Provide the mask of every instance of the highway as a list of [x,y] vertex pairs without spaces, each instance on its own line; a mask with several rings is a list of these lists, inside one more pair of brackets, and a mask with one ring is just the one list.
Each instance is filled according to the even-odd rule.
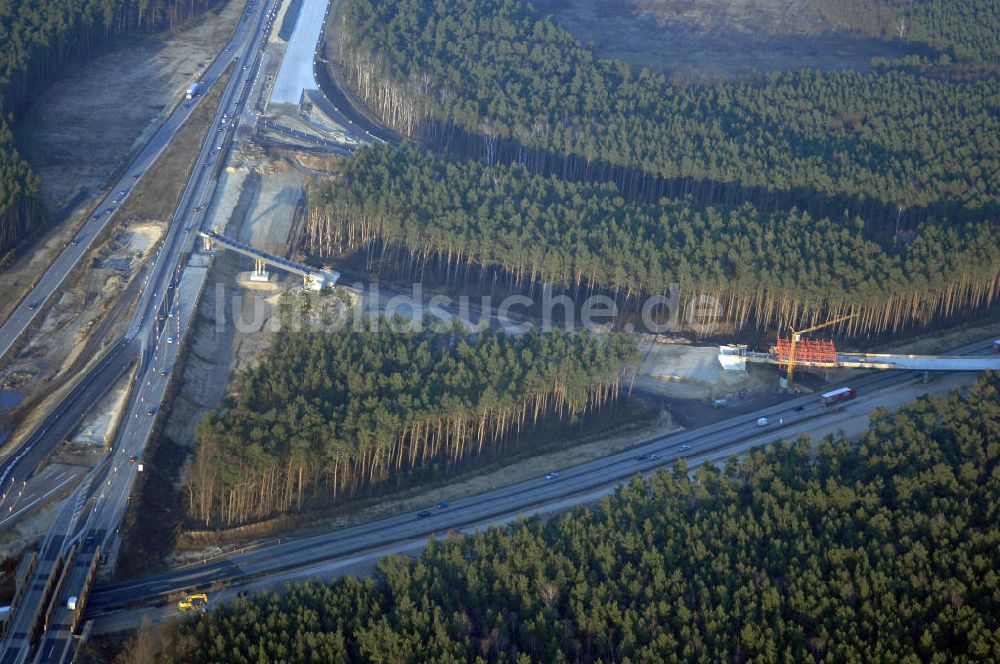
[[[255,33],[255,29],[270,31],[271,27],[263,12],[253,12],[257,0],[249,3],[233,39],[213,65],[244,62],[243,68],[235,67],[236,74],[230,84],[229,104],[222,104],[216,120],[223,132],[210,133],[199,155],[198,166],[186,188],[163,243],[152,264],[146,267],[140,301],[126,340],[119,340],[104,351],[106,356],[115,356],[114,364],[107,362],[91,368],[76,380],[76,385],[18,448],[0,463],[0,526],[10,527],[17,519],[23,518],[56,487],[50,482],[31,486],[32,474],[73,429],[83,416],[145,350],[158,330],[153,326],[144,327],[155,310],[161,318],[171,306],[163,302],[163,293],[169,290],[168,270],[176,270],[183,253],[190,251],[200,225],[198,214],[191,212],[194,207],[204,208],[214,192],[216,171],[222,164],[222,150],[239,130],[249,133],[257,121],[257,112],[246,101],[260,93],[262,83],[258,71],[262,50],[259,43],[240,54],[240,45]],[[207,86],[218,79],[206,79]]]
[[[44,542],[27,593],[16,608],[0,657],[0,663],[70,661],[76,648],[71,628],[81,615],[106,624],[131,625],[141,613],[131,608],[161,604],[153,610],[172,612],[166,598],[176,591],[222,584],[237,587],[250,583],[269,583],[328,567],[336,560],[416,547],[434,533],[507,521],[517,515],[555,509],[589,499],[628,478],[685,457],[695,460],[722,458],[736,451],[845,417],[856,417],[878,404],[863,395],[879,388],[889,393],[915,380],[913,375],[889,371],[853,382],[863,397],[840,408],[820,409],[815,397],[803,397],[759,413],[781,421],[781,427],[756,428],[756,414],[737,417],[702,428],[652,440],[635,449],[560,471],[559,477],[537,479],[459,500],[421,520],[411,513],[281,544],[132,582],[99,587],[75,610],[68,606],[69,597],[82,597],[99,556],[115,558],[116,534],[142,463],[144,447],[155,425],[184,334],[194,316],[195,299],[177,295],[199,292],[204,275],[182,269],[201,229],[200,209],[212,200],[225,152],[240,130],[254,126],[258,118],[249,105],[262,88],[259,68],[278,0],[252,0],[231,41],[204,78],[210,86],[236,61],[214,121],[224,132],[209,131],[164,240],[143,279],[143,288],[125,337],[110,344],[105,356],[70,391],[70,396],[40,426],[33,444],[24,446],[0,468],[0,484],[11,487],[0,499],[0,518],[18,519],[24,495],[18,488],[61,439],[60,427],[67,428],[97,399],[96,394],[132,366],[136,367],[135,381],[112,452],[64,502]],[[28,299],[27,319],[13,317],[0,329],[0,351],[7,352],[111,218],[108,213],[91,219],[78,238],[56,261]],[[157,143],[169,120],[140,155],[158,144],[157,155],[175,134],[180,122]],[[151,162],[137,159],[121,178],[142,174]],[[58,587],[51,584],[62,565],[67,571]],[[35,649],[32,635],[46,626]]]
[[[141,466],[144,447],[152,431],[206,272],[182,269],[201,228],[200,210],[206,208],[214,195],[226,151],[238,133],[250,134],[260,114],[251,102],[259,98],[263,88],[260,68],[279,0],[250,0],[229,44],[210,67],[203,80],[202,94],[233,68],[214,120],[220,131],[208,132],[163,242],[144,275],[138,302],[124,338],[115,340],[14,454],[0,466],[0,488],[9,488],[0,495],[0,525],[8,527],[35,507],[60,486],[29,486],[34,472],[112,384],[134,365],[134,381],[113,451],[64,502],[41,548],[39,562],[18,605],[14,607],[0,657],[0,664],[30,661],[70,661],[75,652],[74,628],[85,604],[91,577],[102,557],[114,560],[119,540],[116,535]],[[25,302],[0,329],[0,352],[7,353],[104,229],[122,201],[187,119],[196,103],[182,103],[130,165],[105,200],[78,235],[53,264]],[[178,297],[179,290],[191,297]]]
[[[177,106],[97,204],[92,214],[71,242],[52,263],[30,292],[0,327],[0,359],[8,352],[40,312],[53,293],[57,291],[70,273],[79,263],[112,220],[115,213],[147,170],[172,140],[192,113],[200,100],[200,96],[194,100],[181,102]],[[202,92],[213,86],[233,59],[230,51],[245,40],[249,26],[248,15],[244,16],[227,47],[209,66],[203,75]]]
[[0,470],[0,528],[9,528],[18,520],[29,514],[31,509],[42,502],[42,498],[50,489],[47,482],[29,482],[38,466],[45,461],[57,446],[70,435],[83,416],[126,371],[132,364],[139,349],[139,344],[121,339],[105,350],[103,357],[84,375],[79,379],[65,397],[29,436],[14,455],[5,460]]
[[[136,607],[148,607],[157,617],[177,611],[170,603],[179,592],[231,587],[229,594],[239,588],[275,586],[288,579],[327,570],[347,558],[359,560],[394,551],[411,550],[433,534],[506,522],[518,516],[557,510],[594,499],[637,474],[643,474],[685,458],[691,467],[703,462],[720,460],[751,448],[862,417],[880,405],[892,405],[925,391],[918,374],[906,372],[884,372],[861,377],[850,384],[858,390],[859,398],[836,407],[821,407],[817,395],[799,397],[753,414],[740,415],[710,425],[653,439],[629,450],[558,471],[558,476],[551,479],[541,477],[454,501],[445,509],[430,509],[432,515],[421,519],[411,512],[302,539],[290,539],[243,553],[133,581],[96,588],[87,609],[87,618],[96,618],[101,630],[112,630],[134,625],[141,613]],[[989,352],[990,344],[980,342],[958,352],[981,354]],[[974,374],[945,374],[958,383],[974,380]],[[772,424],[763,428],[756,424],[758,416],[767,416]],[[951,382],[934,383],[940,391],[948,388]]]
[[[75,650],[70,628],[76,613],[67,607],[68,598],[84,595],[87,573],[101,548],[113,556],[117,528],[125,511],[140,466],[144,447],[153,427],[176,360],[180,339],[191,318],[196,300],[175,297],[179,288],[183,289],[182,259],[192,250],[199,226],[194,209],[204,207],[213,195],[224,152],[241,123],[250,120],[244,109],[252,91],[259,91],[258,64],[271,29],[276,0],[251,0],[228,46],[213,65],[218,76],[234,61],[233,73],[222,96],[214,123],[229,125],[224,133],[209,131],[161,247],[147,271],[139,299],[125,338],[113,346],[120,349],[108,363],[126,362],[126,366],[138,359],[136,376],[114,450],[88,477],[64,504],[42,550],[41,561],[20,604],[14,610],[13,622],[6,638],[0,664],[28,661],[34,651],[32,642],[39,615],[50,628],[43,634],[37,659],[44,662],[68,661]],[[7,483],[15,486],[44,452],[40,444],[10,458]],[[49,605],[52,574],[59,559],[71,566]],[[43,436],[59,423],[71,420],[63,411],[50,414],[38,429]],[[82,378],[80,384],[98,384],[103,373],[95,370]],[[86,393],[75,401],[83,408],[96,402]],[[65,273],[54,282],[53,290],[65,277]],[[50,604],[49,616],[42,614]]]
[[[53,292],[57,290],[112,219],[113,213],[152,163],[173,139],[200,100],[200,96],[194,100],[179,105],[124,172],[72,243],[58,256],[29,295],[0,328],[0,358],[12,347],[37,315]],[[114,366],[99,365],[78,379],[77,385],[22,444],[0,464],[0,520],[25,515],[11,501],[19,492],[18,484],[28,481],[40,462],[46,459],[78,422],[80,418],[122,374],[145,345],[141,340],[139,345],[112,345],[105,354],[117,356]],[[169,261],[179,258],[179,237],[183,236],[176,223],[190,208],[183,205],[175,216],[163,245],[151,270],[147,269],[146,282],[137,311],[141,314],[129,337],[136,336],[157,290],[148,286],[151,273],[155,273],[153,284],[160,284]],[[203,79],[202,94],[215,84],[228,66],[238,58],[237,49],[248,40],[258,27],[261,12],[253,13],[250,9],[257,0],[252,0],[225,49],[210,65]],[[189,199],[187,190],[183,203]],[[212,151],[203,149],[203,155]]]
[[125,512],[134,483],[137,479],[144,449],[159,411],[159,405],[170,378],[170,372],[176,360],[179,344],[168,340],[184,320],[190,320],[193,310],[192,303],[180,300],[162,328],[153,353],[149,355],[148,369],[134,387],[133,395],[121,427],[116,448],[74,496],[78,502],[83,496],[86,513],[68,532],[66,542],[77,541],[78,547],[69,576],[54,600],[51,619],[40,647],[40,662],[67,661],[74,641],[71,631],[76,612],[68,609],[67,604],[70,597],[80,597],[85,591],[88,573],[95,561],[97,546],[113,552],[113,537]]

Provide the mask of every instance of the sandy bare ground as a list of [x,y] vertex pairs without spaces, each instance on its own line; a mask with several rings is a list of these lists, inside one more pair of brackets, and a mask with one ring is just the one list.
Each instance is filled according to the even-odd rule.
[[[127,313],[127,307],[121,308],[121,297],[138,272],[138,267],[151,255],[163,233],[163,225],[142,220],[121,223],[108,240],[97,247],[81,262],[81,268],[67,280],[67,286],[45,310],[26,336],[21,346],[0,364],[0,386],[24,397],[24,402],[7,415],[5,424],[20,422],[20,434],[29,429],[35,416],[47,411],[46,399],[65,388],[74,374],[100,350],[102,340],[113,339],[118,328],[128,316],[117,316],[112,320],[112,313]],[[8,447],[20,441],[17,434],[7,441]],[[102,337],[91,343],[87,341],[96,336]]]
[[[70,387],[74,377],[96,358],[101,347],[121,334],[128,322],[138,288],[140,269],[158,246],[196,157],[197,147],[205,136],[225,82],[210,92],[140,182],[118,213],[118,220],[105,241],[99,241],[71,275],[57,299],[43,311],[19,348],[7,356],[0,368],[0,386],[24,396],[25,400],[0,420],[4,433],[14,431],[5,441],[5,454],[14,449]],[[57,450],[46,472],[64,471],[81,476],[103,457],[104,444],[69,444]],[[36,525],[50,518],[51,508],[44,508],[12,529],[0,544],[12,551],[30,545],[36,537]],[[118,417],[123,399],[106,400],[95,408],[96,421],[83,423],[83,432],[98,430],[96,438],[106,440]],[[60,497],[54,493],[46,501]]]
[[91,206],[113,176],[145,142],[183,94],[184,87],[196,78],[233,32],[244,3],[238,0],[222,0],[216,10],[211,11],[183,30],[123,46],[90,61],[66,68],[27,112],[15,128],[21,149],[42,181],[41,200],[46,214],[53,220],[52,227],[32,245],[22,248],[19,256],[0,271],[0,289],[7,295],[0,304],[0,316],[4,318],[60,250],[69,242]]
[[42,200],[50,211],[58,210],[78,192],[96,193],[116,170],[124,166],[129,156],[147,140],[181,97],[186,86],[196,80],[229,38],[241,14],[244,2],[227,0],[186,29],[162,38],[119,48],[94,60],[69,68],[28,111],[16,129],[23,142],[26,156],[42,179]]
[[[270,339],[268,322],[282,291],[302,285],[299,278],[279,273],[271,275],[276,291],[259,296],[239,283],[240,273],[252,267],[250,259],[223,251],[217,255],[197,311],[197,317],[191,333],[190,353],[180,375],[179,387],[166,423],[165,435],[181,446],[191,446],[195,425],[207,409],[217,408],[225,394],[230,380],[237,370],[257,360]],[[278,255],[286,255],[293,222],[303,199],[306,176],[286,163],[239,153],[231,159],[236,164],[223,173],[218,194],[207,212],[207,227],[220,229],[230,236]]]
[[708,0],[693,2],[672,0],[536,0],[534,4],[542,14],[552,14],[571,33],[585,44],[591,43],[599,56],[623,60],[635,66],[668,72],[708,76],[806,67],[824,69],[854,68],[868,69],[872,57],[890,57],[900,54],[897,45],[832,31],[815,10],[805,0]]
[[654,343],[644,340],[638,345],[643,358],[637,383],[646,390],[672,397],[693,399],[730,398],[743,394],[771,389],[777,385],[768,372],[725,372],[718,361],[718,346],[695,346],[672,343]]
[[133,306],[140,268],[157,248],[196,157],[197,148],[206,132],[223,85],[213,89],[149,170],[117,213],[115,224],[106,240],[98,242],[67,279],[62,290],[25,335],[22,344],[7,355],[0,366],[0,386],[23,397],[24,401],[0,420],[3,430],[18,427],[5,443],[8,449],[15,445],[37,417],[47,411],[41,402],[63,387],[100,349],[102,345],[120,334]]

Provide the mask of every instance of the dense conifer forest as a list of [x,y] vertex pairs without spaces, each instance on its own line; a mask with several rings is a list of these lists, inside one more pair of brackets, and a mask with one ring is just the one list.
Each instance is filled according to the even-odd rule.
[[[949,76],[928,62],[890,61],[870,72],[797,70],[701,85],[680,85],[647,70],[635,72],[623,62],[598,59],[553,21],[518,0],[442,0],[438,2],[350,0],[341,46],[349,77],[367,103],[390,125],[442,155],[441,162],[409,152],[372,151],[346,166],[343,182],[322,184],[314,195],[308,238],[312,252],[322,256],[389,245],[407,250],[410,269],[421,270],[429,263],[493,269],[515,284],[543,281],[633,296],[660,293],[671,281],[722,299],[728,318],[740,325],[805,325],[846,312],[864,312],[842,331],[869,334],[972,311],[997,301],[1000,198],[1000,95],[995,72]],[[993,10],[986,19],[939,9],[950,18],[931,21],[938,36],[962,17],[961,35],[988,33]],[[989,61],[989,41],[972,36],[978,60]],[[905,12],[939,12],[937,3],[913,3]],[[885,5],[895,19],[898,7]]]
[[943,50],[948,54],[961,59],[978,60],[994,63],[1000,63],[1000,4],[992,0],[924,0],[909,2],[904,0],[900,2],[901,10],[894,27],[904,33],[905,38],[930,45]]
[[993,0],[811,0],[811,4],[835,27],[859,34],[882,39],[903,40],[927,45],[939,50],[949,58],[996,63],[1000,61],[1000,6]]
[[613,180],[626,192],[656,197],[691,192],[711,202],[749,200],[762,209],[797,206],[825,214],[848,212],[879,222],[902,206],[911,222],[920,222],[933,211],[980,219],[1000,201],[1000,93],[993,77],[961,84],[923,76],[893,65],[872,73],[792,71],[706,86],[677,86],[646,70],[635,73],[623,62],[599,60],[550,18],[539,18],[527,3],[516,0],[443,0],[439,2],[351,0],[345,21],[343,55],[360,93],[380,116],[401,132],[493,161],[517,161],[564,178]]
[[867,333],[894,330],[915,322],[926,323],[935,316],[987,305],[1000,293],[1000,250],[995,225],[985,223],[956,226],[926,223],[913,239],[892,252],[877,241],[878,236],[858,217],[815,218],[796,208],[763,214],[750,203],[701,205],[690,198],[663,199],[654,204],[626,201],[610,183],[580,183],[532,174],[524,167],[495,165],[437,157],[428,152],[382,146],[362,151],[345,164],[339,178],[321,183],[311,194],[307,249],[319,257],[360,251],[384,263],[387,246],[404,248],[407,255],[395,260],[419,279],[427,265],[443,265],[443,272],[461,276],[468,265],[482,273],[496,271],[515,287],[524,282],[541,281],[575,289],[600,289],[622,300],[639,293],[666,293],[675,282],[686,293],[710,294],[724,303],[723,317],[739,326],[818,322],[822,316],[858,313],[843,331]]
[[329,333],[309,330],[281,332],[259,365],[237,376],[232,393],[219,413],[209,413],[199,424],[196,436],[198,445],[188,482],[190,516],[198,523],[214,527],[236,525],[318,504],[329,505],[419,470],[439,472],[490,449],[501,449],[547,418],[570,420],[599,410],[630,389],[635,346],[629,337],[531,333],[517,337],[488,330],[471,338],[458,331],[400,329],[388,320],[373,320]]
[[28,236],[41,220],[37,199],[39,182],[17,149],[11,124],[27,104],[35,98],[51,75],[67,62],[87,57],[111,42],[154,29],[172,28],[218,2],[218,0],[0,0],[0,255]]
[[467,537],[433,541],[417,561],[395,556],[381,561],[373,578],[293,584],[282,593],[241,599],[180,624],[158,644],[161,661],[210,662],[308,661],[319,662],[599,662],[803,662],[998,661],[1000,651],[1000,375],[988,374],[966,395],[922,399],[894,413],[876,412],[869,430],[855,446],[837,438],[821,441],[812,453],[808,442],[782,443],[689,474],[683,464],[643,482],[638,479],[592,509],[580,508],[547,524],[533,520]]

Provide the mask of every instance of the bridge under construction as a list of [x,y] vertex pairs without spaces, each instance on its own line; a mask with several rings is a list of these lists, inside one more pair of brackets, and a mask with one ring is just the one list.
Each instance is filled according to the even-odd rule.
[[227,237],[214,230],[200,231],[199,235],[203,238],[205,250],[212,251],[217,246],[234,251],[254,259],[255,263],[254,276],[262,280],[267,280],[267,265],[301,276],[305,287],[311,290],[321,290],[325,287],[333,287],[341,276],[338,272],[327,269],[317,269],[277,256]]
[[746,371],[747,362],[777,365],[782,367],[830,369],[839,368],[928,371],[969,371],[1000,370],[1000,353],[989,356],[968,356],[897,354],[876,354],[849,352],[838,352],[832,340],[798,339],[794,348],[789,339],[778,338],[776,345],[765,352],[749,350],[745,344],[729,344],[720,346],[718,358],[721,365],[726,371]]

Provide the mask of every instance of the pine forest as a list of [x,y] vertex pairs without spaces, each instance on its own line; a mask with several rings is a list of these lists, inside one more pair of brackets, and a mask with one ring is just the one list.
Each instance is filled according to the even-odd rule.
[[489,330],[468,338],[462,331],[404,330],[384,319],[373,319],[358,325],[348,324],[333,332],[306,330],[282,332],[259,365],[238,375],[231,394],[219,413],[210,413],[200,422],[196,433],[197,449],[188,477],[189,515],[195,523],[213,527],[229,527],[304,508],[335,504],[419,470],[436,474],[489,450],[503,450],[546,418],[570,422],[612,404],[630,389],[636,350],[630,337],[531,333],[517,337]]
[[779,443],[718,467],[709,463],[690,472],[683,463],[646,481],[637,479],[592,509],[582,507],[547,523],[532,519],[465,537],[433,540],[416,561],[399,555],[382,560],[372,578],[289,584],[283,591],[239,599],[156,634],[159,661],[444,662],[983,662],[1000,660],[1000,375],[987,374],[968,395],[921,399],[893,414],[879,412],[857,444],[829,437],[813,453],[808,442]]
[[46,81],[68,62],[89,57],[109,44],[143,32],[173,28],[215,4],[216,0],[33,0],[26,2],[3,0],[0,4],[0,256],[31,234],[44,219],[38,203],[39,181],[18,151],[12,123],[45,86]]

